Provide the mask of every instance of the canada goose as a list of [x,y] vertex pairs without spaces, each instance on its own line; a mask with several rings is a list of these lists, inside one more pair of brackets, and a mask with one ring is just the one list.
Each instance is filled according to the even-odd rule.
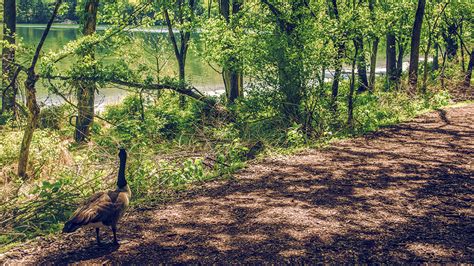
[[97,242],[100,246],[99,227],[111,227],[114,238],[114,243],[118,243],[116,235],[117,223],[128,207],[131,196],[131,192],[125,177],[125,171],[127,154],[124,148],[119,150],[120,164],[117,181],[117,189],[106,192],[101,192],[97,193],[76,210],[70,219],[64,224],[63,233],[68,233],[76,231],[79,227],[92,227],[96,229],[96,236]]

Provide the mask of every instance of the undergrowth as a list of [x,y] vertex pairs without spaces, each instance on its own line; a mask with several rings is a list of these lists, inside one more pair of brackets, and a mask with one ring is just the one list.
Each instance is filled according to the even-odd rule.
[[[258,91],[249,91],[246,98],[229,107],[236,117],[235,122],[210,121],[203,115],[204,105],[194,101],[188,101],[184,108],[180,108],[176,94],[166,93],[159,95],[129,95],[121,104],[110,106],[100,115],[110,123],[97,119],[92,128],[92,139],[89,145],[75,145],[71,138],[74,129],[69,123],[59,123],[68,119],[64,110],[57,107],[43,112],[58,114],[62,118],[44,122],[42,128],[35,133],[31,151],[30,180],[24,181],[15,175],[16,160],[22,135],[21,129],[12,124],[3,125],[0,141],[0,180],[2,195],[0,199],[0,251],[5,250],[17,243],[39,236],[59,232],[62,225],[81,201],[96,192],[114,187],[118,165],[116,152],[118,147],[126,147],[129,153],[127,175],[132,191],[132,206],[138,207],[169,198],[177,191],[185,189],[194,184],[217,178],[227,178],[245,165],[245,161],[255,156],[250,154],[259,142],[264,148],[257,151],[260,157],[274,153],[291,153],[304,148],[317,146],[333,140],[374,131],[381,127],[405,121],[425,111],[445,106],[449,103],[449,94],[444,91],[433,92],[423,97],[416,97],[395,91],[388,92],[378,91],[373,94],[365,93],[355,96],[354,125],[350,130],[346,125],[346,98],[341,96],[338,100],[337,113],[331,112],[327,102],[317,102],[314,110],[313,134],[307,135],[299,125],[286,122],[269,102],[272,96]],[[341,95],[346,95],[348,85],[341,86]]]

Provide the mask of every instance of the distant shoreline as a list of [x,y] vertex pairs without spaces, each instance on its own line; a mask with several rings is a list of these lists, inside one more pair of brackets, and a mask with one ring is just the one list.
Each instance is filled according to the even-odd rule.
[[[156,33],[168,33],[168,29],[164,26],[154,26],[150,27],[141,27],[129,29],[124,30],[126,31],[133,32]],[[52,26],[52,29],[79,29],[80,25],[80,24],[55,23],[54,23]],[[46,24],[26,23],[20,23],[22,24],[17,24],[17,28],[27,28],[44,29],[46,26]],[[98,25],[97,28],[98,31],[102,31],[105,30],[111,26],[109,25]],[[177,28],[172,30],[176,33],[177,32],[178,32]],[[200,33],[198,29],[196,33]]]

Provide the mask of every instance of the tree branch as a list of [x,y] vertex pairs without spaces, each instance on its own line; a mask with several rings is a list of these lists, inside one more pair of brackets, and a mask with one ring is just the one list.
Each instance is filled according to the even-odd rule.
[[177,41],[173,31],[171,20],[169,16],[168,10],[166,8],[163,10],[165,17],[165,19],[167,24],[169,35],[170,38],[173,45],[174,51],[176,55],[176,57],[180,58],[181,56],[177,43]]
[[49,33],[50,29],[59,10],[60,5],[62,4],[62,0],[56,0],[55,8],[51,17],[47,24],[46,28],[43,32],[41,39],[36,48],[36,50],[30,67],[30,71],[35,68],[36,65],[39,58],[39,56],[45,41]]
[[181,94],[186,95],[192,98],[207,104],[212,107],[216,105],[216,101],[204,95],[195,88],[196,87],[190,86],[186,87],[182,86],[176,86],[172,84],[146,84],[135,82],[126,81],[117,79],[109,79],[105,80],[96,78],[92,78],[84,77],[76,78],[64,76],[42,76],[40,77],[53,80],[72,81],[85,81],[113,83],[113,84],[130,87],[143,89],[148,90],[170,90],[175,91]]

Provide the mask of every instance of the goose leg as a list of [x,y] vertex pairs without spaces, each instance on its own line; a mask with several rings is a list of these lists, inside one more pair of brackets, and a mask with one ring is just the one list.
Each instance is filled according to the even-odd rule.
[[118,242],[116,234],[117,229],[114,225],[112,228],[112,230],[114,239],[114,243],[117,244],[118,244]]
[[97,244],[100,245],[101,245],[99,233],[99,228],[96,228],[96,236]]

